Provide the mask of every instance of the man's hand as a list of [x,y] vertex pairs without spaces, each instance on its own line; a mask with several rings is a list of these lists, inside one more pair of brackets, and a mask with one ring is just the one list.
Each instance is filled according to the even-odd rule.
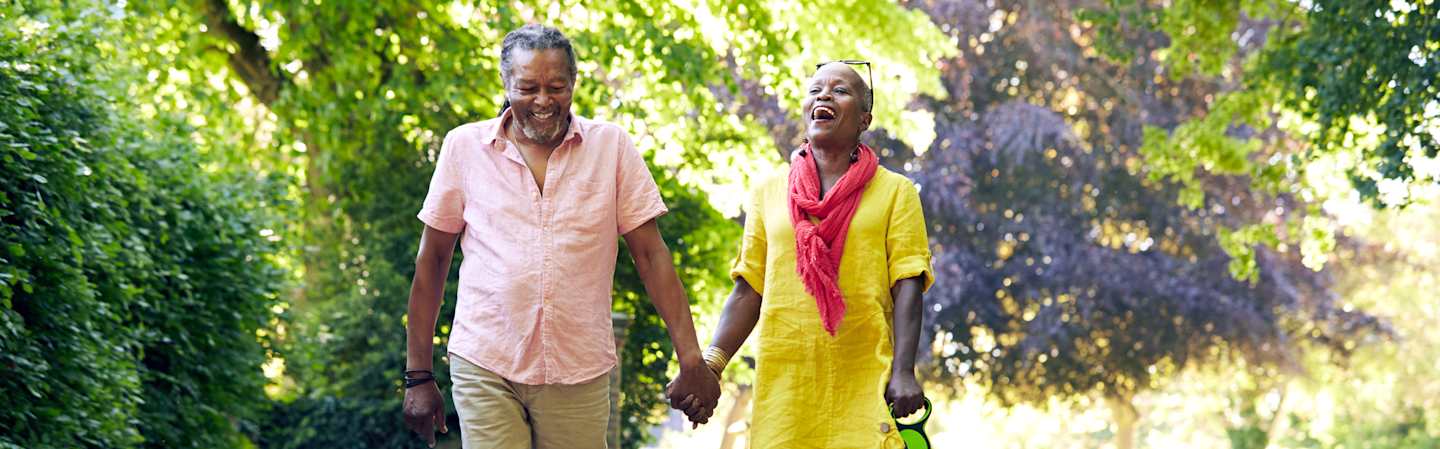
[[[426,225],[421,237],[420,250],[416,260],[416,268],[408,304],[408,319],[406,327],[407,344],[406,363],[407,370],[431,370],[433,356],[435,327],[441,304],[441,297],[459,233],[448,233]],[[435,381],[406,389],[403,407],[404,416],[407,426],[421,436],[433,447],[435,443],[434,431],[437,427],[442,433],[446,432],[443,398]]]
[[692,423],[692,428],[696,428],[701,424],[707,423],[709,418],[713,413],[720,395],[719,381],[711,370],[703,364],[698,364],[690,367],[682,367],[680,373],[666,388],[671,407],[684,412]]
[[666,388],[671,407],[685,411],[694,425],[706,422],[713,411],[720,395],[718,380],[704,363],[697,341],[686,292],[676,273],[670,253],[659,231],[656,221],[651,219],[623,236],[630,251],[638,273],[652,302],[665,324],[675,349],[675,354],[681,362],[681,372]]
[[923,391],[913,373],[893,374],[886,388],[885,397],[886,401],[891,407],[895,417],[905,417],[917,411],[923,406],[924,400]]
[[403,405],[404,416],[407,427],[418,434],[421,438],[425,439],[430,448],[436,445],[435,433],[437,429],[442,433],[448,433],[443,398],[436,383],[432,381],[426,384],[406,389]]

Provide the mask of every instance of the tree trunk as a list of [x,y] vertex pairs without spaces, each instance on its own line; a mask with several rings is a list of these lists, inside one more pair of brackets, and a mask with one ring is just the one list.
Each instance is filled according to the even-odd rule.
[[205,0],[195,5],[203,12],[207,27],[206,31],[213,36],[234,43],[236,48],[228,57],[229,66],[244,82],[246,86],[256,98],[268,107],[272,107],[287,82],[274,67],[267,51],[260,43],[260,36],[238,23],[225,0]]
[[739,386],[739,391],[735,394],[732,406],[724,422],[722,430],[723,434],[719,449],[732,449],[738,435],[743,432],[739,429],[734,428],[736,424],[749,415],[748,410],[753,394],[753,386],[746,384]]
[[[324,179],[324,169],[321,165],[322,146],[309,130],[301,132],[300,138],[306,147],[304,174],[306,195],[302,208],[304,229],[300,234],[301,263],[304,269],[302,281],[291,294],[292,304],[303,304],[314,294],[323,281],[321,267],[345,262],[337,259],[335,252],[322,249],[320,242],[334,241],[340,231],[331,216],[333,206],[332,193]],[[276,107],[282,92],[293,84],[282,71],[278,70],[255,32],[244,27],[236,19],[225,0],[197,0],[192,4],[203,13],[207,35],[234,44],[234,50],[227,58],[228,67],[242,80],[249,91],[259,102],[279,116],[283,115]],[[321,54],[315,61],[307,61],[307,70],[318,71],[328,65]]]
[[1266,447],[1269,447],[1269,442],[1273,440],[1273,437],[1283,424],[1284,420],[1280,419],[1284,414],[1286,409],[1286,401],[1288,394],[1288,385],[1284,381],[1277,388],[1279,398],[1278,403],[1271,411],[1271,415],[1265,428],[1266,440]]
[[305,231],[303,233],[301,260],[304,270],[302,281],[296,288],[293,294],[295,304],[304,304],[315,295],[323,281],[321,267],[345,262],[335,258],[339,256],[333,249],[323,246],[320,242],[337,241],[336,233],[340,232],[331,216],[333,205],[330,189],[324,184],[319,150],[312,132],[306,130],[301,133],[301,138],[307,149],[304,160],[305,166],[305,189],[307,196],[302,207]]
[[1139,415],[1132,402],[1132,396],[1109,395],[1106,399],[1107,404],[1110,408],[1113,414],[1116,426],[1115,449],[1134,449]]

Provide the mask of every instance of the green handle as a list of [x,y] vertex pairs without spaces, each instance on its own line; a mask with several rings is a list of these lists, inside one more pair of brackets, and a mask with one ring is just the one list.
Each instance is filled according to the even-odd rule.
[[[930,417],[933,409],[930,399],[924,398],[924,413],[918,421],[911,423],[903,423],[896,417],[896,424],[901,437],[904,442],[907,449],[931,449],[930,441],[924,431],[924,426]],[[894,412],[892,407],[891,413],[893,418]]]

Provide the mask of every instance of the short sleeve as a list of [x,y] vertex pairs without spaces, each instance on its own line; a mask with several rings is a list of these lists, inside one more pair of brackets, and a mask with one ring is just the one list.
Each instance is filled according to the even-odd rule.
[[464,174],[462,159],[463,150],[456,144],[455,132],[446,135],[431,180],[429,189],[421,210],[417,216],[421,221],[434,228],[447,233],[458,233],[464,229],[464,209],[465,205]]
[[617,167],[617,212],[618,234],[624,235],[647,222],[668,212],[659,191],[658,187],[645,162],[628,135],[624,135],[620,140],[620,152]]
[[896,190],[895,203],[891,211],[886,243],[887,257],[889,268],[890,287],[900,280],[923,275],[923,291],[928,289],[934,282],[926,225],[918,191],[912,182],[906,181]]
[[763,296],[764,292],[765,273],[767,252],[767,243],[761,201],[763,197],[762,188],[757,188],[752,192],[751,197],[744,205],[745,218],[743,236],[741,242],[741,247],[732,265],[729,276],[733,279],[744,278],[757,293]]

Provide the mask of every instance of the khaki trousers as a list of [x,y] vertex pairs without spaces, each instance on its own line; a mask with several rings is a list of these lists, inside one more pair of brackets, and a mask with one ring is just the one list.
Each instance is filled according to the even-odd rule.
[[604,375],[577,385],[526,385],[511,382],[490,371],[452,354],[450,358],[453,400],[459,419],[463,449],[605,449],[610,410],[608,376]]

